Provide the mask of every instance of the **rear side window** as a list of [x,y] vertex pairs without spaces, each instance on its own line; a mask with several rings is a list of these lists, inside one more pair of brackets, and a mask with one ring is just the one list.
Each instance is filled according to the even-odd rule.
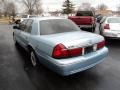
[[77,16],[94,16],[92,11],[78,11],[76,15]]
[[109,23],[120,23],[120,18],[110,18],[106,21]]
[[52,20],[51,18],[50,20],[46,20],[40,21],[40,34],[43,35],[55,34],[59,33],[68,32],[76,31],[80,30],[78,26],[73,23],[72,21],[65,19],[54,19]]

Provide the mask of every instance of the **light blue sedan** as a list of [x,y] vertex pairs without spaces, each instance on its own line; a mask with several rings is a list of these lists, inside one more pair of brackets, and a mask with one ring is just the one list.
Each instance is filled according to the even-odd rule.
[[99,35],[83,31],[82,31],[71,21],[67,19],[52,17],[42,17],[38,18],[26,19],[20,24],[12,27],[14,28],[13,34],[13,38],[15,42],[16,45],[19,45],[18,44],[27,50],[30,54],[30,58],[33,66],[35,66],[39,63],[36,62],[38,61],[46,66],[50,69],[64,76],[70,75],[76,73],[90,68],[103,61],[103,59],[107,56],[108,52],[108,50],[105,46],[105,41],[103,37]]

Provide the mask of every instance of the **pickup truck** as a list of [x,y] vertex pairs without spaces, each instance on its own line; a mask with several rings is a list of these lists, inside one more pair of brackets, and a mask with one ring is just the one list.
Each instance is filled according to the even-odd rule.
[[86,30],[92,32],[96,31],[95,30],[96,22],[94,15],[95,14],[91,11],[78,11],[76,15],[74,16],[68,16],[68,20],[69,19],[76,23],[82,30]]

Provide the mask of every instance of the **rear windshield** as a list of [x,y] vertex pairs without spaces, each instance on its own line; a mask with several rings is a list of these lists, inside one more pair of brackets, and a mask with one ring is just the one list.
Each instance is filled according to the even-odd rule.
[[76,15],[77,16],[93,16],[93,15],[92,11],[78,11]]
[[120,23],[120,18],[110,18],[106,21],[109,23]]
[[59,33],[68,32],[76,31],[80,30],[78,26],[75,25],[72,21],[65,19],[54,19],[52,20],[51,18],[50,20],[46,20],[40,21],[40,34],[42,35],[46,35]]

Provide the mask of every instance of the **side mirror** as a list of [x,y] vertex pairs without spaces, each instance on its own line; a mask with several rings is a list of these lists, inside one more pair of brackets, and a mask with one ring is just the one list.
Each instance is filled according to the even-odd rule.
[[20,24],[20,20],[16,20],[15,23],[16,24]]
[[17,26],[13,26],[13,29],[21,29]]

